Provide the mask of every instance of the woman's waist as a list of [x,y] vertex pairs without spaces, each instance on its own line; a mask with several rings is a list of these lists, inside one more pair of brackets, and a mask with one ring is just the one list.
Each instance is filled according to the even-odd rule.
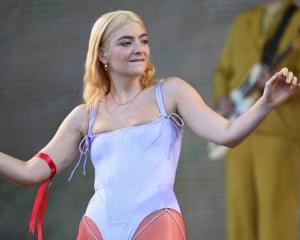
[[177,166],[176,163],[169,159],[164,158],[152,164],[148,164],[147,167],[137,166],[132,166],[132,168],[122,168],[122,166],[117,166],[114,170],[110,169],[95,169],[95,180],[94,184],[95,190],[101,189],[105,189],[106,192],[112,192],[114,191],[121,194],[127,194],[131,192],[136,194],[147,189],[147,191],[156,191],[157,186],[168,186],[172,189],[173,188],[176,174],[176,170]]
[[109,189],[104,187],[103,185],[96,188],[94,195],[90,201],[88,208],[88,212],[93,211],[100,211],[100,209],[104,210],[110,222],[122,222],[126,220],[132,213],[149,207],[160,209],[165,208],[172,208],[179,209],[178,203],[173,189],[173,185],[167,184],[168,185],[162,184],[154,187],[150,187],[141,189],[141,191],[135,192],[131,191],[131,189],[128,189],[127,193],[123,193],[117,192],[113,189]]
[[116,184],[112,185],[103,183],[96,183],[95,181],[94,190],[95,190],[95,194],[98,193],[102,195],[102,196],[115,195],[117,194],[119,197],[126,198],[134,196],[136,197],[143,196],[150,196],[158,192],[164,192],[173,193],[174,191],[174,181],[170,180],[168,181],[162,181],[158,182],[156,181],[152,183],[148,184],[132,184],[131,186],[127,184],[120,184],[117,186]]

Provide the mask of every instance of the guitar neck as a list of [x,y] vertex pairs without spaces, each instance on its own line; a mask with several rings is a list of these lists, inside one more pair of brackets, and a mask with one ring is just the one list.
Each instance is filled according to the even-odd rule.
[[[279,53],[274,57],[272,62],[269,64],[263,66],[268,68],[271,73],[285,57],[293,50],[293,47],[290,43],[290,45],[286,47],[283,51]],[[256,79],[255,81],[252,79],[251,81],[251,77],[252,78],[256,78],[258,76],[257,72],[255,75],[254,73],[254,77],[249,74],[248,74],[244,84],[241,85],[239,89],[241,93],[243,96],[247,96],[250,93],[257,87],[256,84]],[[258,72],[261,70],[255,70]]]
[[292,45],[290,45],[287,47],[281,52],[275,56],[271,63],[270,63],[268,67],[271,71],[275,69],[279,63],[280,62],[291,52],[293,48]]

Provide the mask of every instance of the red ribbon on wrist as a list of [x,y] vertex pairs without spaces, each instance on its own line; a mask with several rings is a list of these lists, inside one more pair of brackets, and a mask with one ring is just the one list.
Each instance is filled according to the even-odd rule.
[[43,181],[38,189],[31,214],[29,224],[29,232],[34,235],[35,233],[35,228],[36,218],[37,220],[37,224],[38,240],[42,240],[42,223],[44,215],[46,208],[48,197],[48,188],[50,187],[51,183],[51,179],[55,176],[56,172],[56,166],[54,162],[50,156],[44,153],[40,152],[35,155],[35,156],[40,158],[47,162],[47,163],[51,170],[51,174],[49,178]]

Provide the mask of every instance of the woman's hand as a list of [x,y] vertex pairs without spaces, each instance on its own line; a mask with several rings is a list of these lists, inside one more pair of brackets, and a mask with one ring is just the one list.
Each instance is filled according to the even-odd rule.
[[273,108],[277,106],[286,100],[290,96],[295,92],[300,89],[300,85],[297,81],[297,77],[294,76],[293,73],[286,68],[282,68],[281,70],[276,73],[267,81],[265,86],[264,91],[262,98],[267,105],[268,108]]

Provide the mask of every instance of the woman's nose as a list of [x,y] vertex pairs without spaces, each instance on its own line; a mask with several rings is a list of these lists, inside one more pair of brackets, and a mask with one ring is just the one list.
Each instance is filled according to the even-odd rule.
[[142,43],[136,42],[138,43],[135,43],[134,49],[134,53],[137,54],[141,54],[144,50],[144,45]]

